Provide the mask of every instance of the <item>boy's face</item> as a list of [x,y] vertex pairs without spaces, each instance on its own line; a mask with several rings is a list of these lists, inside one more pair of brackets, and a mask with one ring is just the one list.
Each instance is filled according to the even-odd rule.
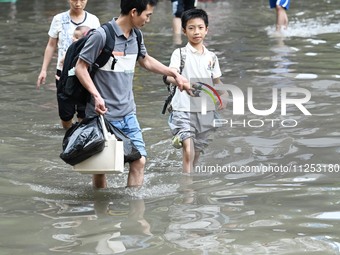
[[153,12],[154,8],[155,7],[148,4],[146,9],[139,15],[138,14],[136,10],[134,10],[132,14],[133,16],[133,23],[135,27],[140,28],[144,26],[145,24],[150,22],[151,16]]
[[186,27],[187,28],[183,29],[184,34],[186,35],[190,43],[191,42],[193,44],[197,44],[201,43],[204,39],[208,31],[208,27],[206,27],[206,26],[203,19],[199,18],[194,18],[196,19],[191,19],[187,21]]

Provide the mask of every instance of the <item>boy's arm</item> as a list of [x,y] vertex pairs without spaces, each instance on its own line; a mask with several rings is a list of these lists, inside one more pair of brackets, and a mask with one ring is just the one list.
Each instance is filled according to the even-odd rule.
[[107,110],[106,105],[105,107],[105,102],[96,88],[92,80],[88,71],[89,65],[89,64],[80,58],[79,58],[76,64],[75,68],[75,72],[77,77],[81,83],[88,91],[93,97],[95,102],[95,111],[99,114],[104,114]]
[[144,58],[139,58],[139,64],[144,68],[152,72],[165,75],[172,78],[174,82],[178,87],[181,91],[185,90],[189,92],[190,90],[190,85],[186,78],[181,75],[174,69],[166,66],[154,58],[147,54]]
[[[168,83],[176,84],[177,86],[176,81],[173,77],[169,76],[166,76],[165,74],[164,78],[167,83]],[[179,71],[175,68],[171,67],[171,69],[172,69],[176,72],[177,72]]]

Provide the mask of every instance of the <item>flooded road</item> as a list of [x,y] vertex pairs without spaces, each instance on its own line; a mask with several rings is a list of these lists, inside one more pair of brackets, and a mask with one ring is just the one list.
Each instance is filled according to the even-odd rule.
[[[59,158],[64,131],[60,127],[57,109],[54,80],[55,63],[50,67],[47,84],[40,90],[34,89],[47,40],[47,32],[53,15],[67,9],[66,0],[58,2],[19,0],[11,2],[0,2],[0,82],[2,90],[0,103],[2,112],[0,116],[0,254],[170,254],[214,254],[340,254],[340,164],[339,160],[340,146],[339,118],[340,110],[340,55],[339,18],[340,8],[336,0],[293,1],[288,13],[290,24],[283,37],[274,34],[275,13],[269,9],[267,1],[228,0],[199,3],[211,16],[206,45],[218,55],[224,82],[240,89],[244,96],[244,114],[235,116],[232,101],[221,115],[223,122],[192,176],[181,175],[181,152],[171,146],[167,117],[160,113],[167,93],[160,76],[137,68],[134,88],[139,118],[148,152],[144,187],[139,191],[125,190],[127,174],[109,176],[107,189],[99,191],[92,190],[91,176],[75,172]],[[174,46],[172,42],[170,1],[159,1],[150,23],[143,30],[148,53],[167,65]],[[118,15],[119,1],[103,1],[99,3],[89,0],[87,9],[98,16],[102,23]],[[286,115],[281,113],[286,100],[280,96],[293,88],[301,89],[312,97],[299,108],[294,104],[287,104]],[[249,107],[248,98],[252,97],[255,110],[266,110],[272,106],[273,91],[277,91],[275,112],[267,116],[258,116]],[[288,97],[302,98],[303,93],[289,93]]]

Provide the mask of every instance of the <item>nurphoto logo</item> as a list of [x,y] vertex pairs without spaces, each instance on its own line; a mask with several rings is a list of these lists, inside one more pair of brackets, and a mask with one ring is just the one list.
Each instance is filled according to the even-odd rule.
[[[253,88],[249,87],[248,86],[246,96],[240,88],[234,85],[226,84],[218,84],[213,87],[203,83],[195,83],[199,85],[193,85],[193,89],[198,89],[204,93],[200,93],[201,103],[201,111],[202,115],[207,113],[207,107],[209,99],[218,107],[222,105],[222,101],[220,95],[220,91],[228,92],[229,96],[227,100],[228,102],[228,107],[232,102],[232,116],[241,116],[247,114],[245,107],[251,113],[257,116],[268,116],[280,110],[280,116],[287,116],[287,107],[298,109],[303,115],[312,115],[305,106],[311,98],[311,92],[304,88],[293,87],[273,88],[268,93],[268,97],[271,102],[271,106],[266,109],[256,109],[254,105],[256,103],[253,94]],[[295,119],[291,119],[279,118],[281,119],[272,118],[264,119],[263,117],[255,119],[245,119],[236,121],[232,119],[214,119],[214,127],[220,127],[224,125],[235,126],[262,127],[267,123],[274,127],[277,123],[284,127],[294,127],[298,124]]]

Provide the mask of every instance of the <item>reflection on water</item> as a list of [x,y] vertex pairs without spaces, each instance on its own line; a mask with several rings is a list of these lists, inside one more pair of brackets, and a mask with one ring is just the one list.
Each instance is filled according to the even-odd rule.
[[[0,1],[0,60],[1,92],[0,175],[1,254],[247,254],[340,254],[339,209],[339,162],[340,144],[338,127],[340,74],[338,69],[339,61],[338,15],[340,11],[336,0],[296,2],[288,12],[290,22],[288,30],[279,35],[274,32],[275,14],[268,8],[268,1],[202,1],[198,3],[205,8],[210,16],[209,34],[206,43],[219,57],[225,83],[237,86],[245,95],[245,114],[240,116],[233,115],[232,103],[221,115],[228,122],[218,129],[208,151],[202,157],[196,172],[191,176],[181,175],[181,152],[171,147],[167,117],[160,114],[167,93],[160,77],[137,68],[134,87],[141,124],[149,155],[145,177],[145,184],[141,190],[125,189],[126,174],[109,176],[108,189],[97,191],[91,188],[91,176],[77,174],[59,158],[64,131],[60,128],[56,105],[53,66],[49,72],[48,84],[39,91],[34,89],[47,39],[47,32],[52,15],[68,7],[63,1],[51,2],[19,0],[14,1]],[[170,2],[162,0],[154,13],[151,22],[143,29],[149,53],[168,64],[172,50],[171,17]],[[311,99],[303,106],[313,115],[305,115],[295,104],[287,105],[287,115],[281,115],[281,93],[283,88],[302,88],[311,92]],[[103,23],[118,13],[119,0],[111,1],[89,1],[88,9],[99,16]],[[276,112],[268,116],[256,116],[247,107],[247,88],[253,88],[254,109],[265,110],[272,106],[272,92],[274,87],[278,92]]]

